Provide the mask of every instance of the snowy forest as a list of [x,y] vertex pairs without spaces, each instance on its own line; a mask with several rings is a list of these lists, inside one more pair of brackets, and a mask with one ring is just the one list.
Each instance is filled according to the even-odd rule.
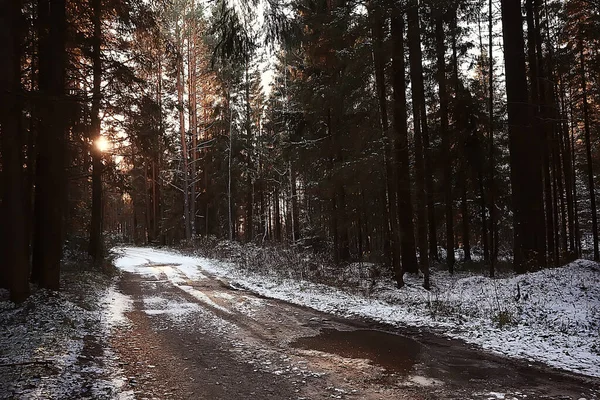
[[600,1],[589,0],[0,0],[0,399],[382,399],[600,399],[600,259],[597,198],[600,179]]

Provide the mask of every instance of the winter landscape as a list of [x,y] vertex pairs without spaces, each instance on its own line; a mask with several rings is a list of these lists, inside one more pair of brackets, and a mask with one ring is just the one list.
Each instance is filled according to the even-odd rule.
[[600,242],[597,203],[600,171],[600,1],[587,0],[0,0],[0,399],[265,399],[600,400]]

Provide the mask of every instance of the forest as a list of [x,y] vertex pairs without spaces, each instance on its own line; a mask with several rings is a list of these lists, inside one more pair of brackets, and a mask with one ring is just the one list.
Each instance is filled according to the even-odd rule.
[[508,265],[518,274],[562,265],[579,257],[600,261],[596,196],[600,163],[600,4],[592,0],[254,0],[0,0],[0,284],[17,303],[30,295],[30,282],[51,290],[59,290],[64,249],[76,241],[98,265],[114,243],[161,246],[192,245],[206,237],[265,246],[287,246],[321,253],[340,269],[357,260],[384,265],[401,288],[406,273],[421,273],[423,287],[430,288],[429,266],[449,270],[474,262],[489,277]]

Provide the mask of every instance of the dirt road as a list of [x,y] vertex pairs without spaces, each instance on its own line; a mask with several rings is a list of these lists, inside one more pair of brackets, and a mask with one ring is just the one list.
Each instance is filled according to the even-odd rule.
[[118,289],[133,299],[133,309],[125,314],[131,321],[131,327],[118,330],[111,340],[128,378],[126,386],[134,391],[136,398],[185,399],[318,399],[322,398],[365,399],[599,399],[600,381],[543,367],[482,352],[456,340],[451,340],[429,332],[407,329],[401,330],[364,321],[348,320],[276,300],[264,298],[237,288],[201,269],[191,279],[189,272],[176,263],[167,263],[152,252],[141,249],[125,249],[133,260],[119,282]]

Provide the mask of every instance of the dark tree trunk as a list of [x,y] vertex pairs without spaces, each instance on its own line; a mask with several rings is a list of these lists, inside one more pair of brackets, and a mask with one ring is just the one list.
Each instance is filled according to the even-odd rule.
[[21,86],[21,42],[22,28],[21,1],[5,0],[0,3],[0,41],[3,45],[0,49],[0,111],[0,149],[2,157],[2,183],[4,187],[1,206],[2,236],[3,240],[0,258],[0,277],[10,290],[11,301],[20,302],[29,297],[29,260],[27,244],[26,188],[23,168],[21,119],[22,115]]
[[63,216],[65,211],[66,193],[65,161],[66,147],[65,79],[66,55],[65,45],[67,32],[65,0],[38,0],[38,11],[40,76],[39,85],[42,104],[40,112],[40,131],[38,141],[38,154],[35,201],[34,254],[33,262],[39,273],[39,286],[52,290],[59,290],[60,266],[62,252],[63,230]]
[[447,266],[450,273],[454,273],[454,265],[455,261],[454,246],[453,211],[452,188],[452,161],[450,155],[450,131],[448,128],[448,96],[446,82],[445,44],[444,46],[445,37],[441,10],[433,11],[435,23],[435,32],[437,75],[438,86],[439,90],[440,112],[440,133],[442,140],[442,156],[444,164],[444,183],[443,181],[444,192],[446,223],[446,238]]
[[562,168],[564,175],[565,191],[566,195],[569,241],[569,250],[574,256],[577,252],[575,242],[575,217],[574,208],[573,185],[573,174],[571,158],[570,143],[568,120],[568,112],[566,106],[563,80],[561,78],[560,89],[561,113],[561,138],[560,143],[561,149]]
[[467,198],[467,172],[465,167],[462,176],[462,190],[461,203],[462,225],[462,234],[464,258],[465,263],[471,262],[472,258],[471,256],[470,233],[470,221],[468,205]]
[[300,223],[299,212],[299,208],[297,192],[296,184],[297,176],[296,170],[293,164],[290,163],[291,190],[292,217],[293,231],[293,240],[298,241],[301,237]]
[[92,0],[92,19],[94,31],[92,41],[93,81],[92,97],[91,120],[91,132],[92,146],[91,150],[92,160],[92,210],[90,228],[90,233],[88,254],[96,261],[102,258],[103,247],[102,242],[102,170],[103,166],[102,161],[102,153],[97,141],[100,139],[100,88],[102,76],[101,53],[100,54],[101,38],[101,0]]
[[246,242],[251,242],[253,238],[253,194],[252,171],[253,166],[252,151],[252,141],[251,118],[250,95],[250,87],[248,66],[248,62],[246,60],[245,69],[245,75],[246,81],[245,87],[246,119],[245,123],[246,133],[246,149],[247,153],[246,172],[246,223],[245,230]]
[[338,218],[337,224],[338,236],[339,237],[338,242],[339,248],[338,246],[339,261],[348,261],[350,257],[349,244],[349,235],[347,223],[347,219],[345,213],[346,205],[345,192],[344,188],[341,184],[337,186],[337,197],[336,204],[338,211],[343,214],[337,214],[344,217],[342,218]]
[[484,252],[484,261],[489,263],[490,257],[490,246],[488,234],[488,229],[486,211],[485,188],[484,184],[484,180],[483,167],[479,166],[478,176],[478,180],[480,203],[481,232],[481,236]]
[[540,221],[543,221],[541,177],[540,173],[541,157],[539,153],[540,141],[530,130],[530,112],[528,104],[528,97],[523,32],[521,20],[521,0],[503,0],[501,1],[508,114],[509,141],[513,212],[514,240],[514,268],[517,273],[523,273],[543,263],[544,255],[540,248],[540,242],[544,235],[540,230]]
[[[471,262],[470,225],[470,220],[467,195],[468,191],[468,177],[469,173],[468,158],[465,150],[462,162],[461,170],[461,188],[462,192],[461,199],[462,229],[462,234],[464,257],[465,262]],[[462,95],[459,85],[458,66],[457,35],[457,11],[455,8],[452,20],[451,30],[452,36],[451,40],[452,52],[452,80],[455,97],[455,103],[457,103]],[[468,132],[462,131],[461,135],[466,136]],[[458,129],[467,129],[463,126]],[[455,110],[455,114],[459,112],[459,110]],[[484,245],[484,250],[487,248]]]
[[572,175],[574,211],[575,240],[575,252],[577,256],[581,256],[581,242],[579,222],[578,206],[576,164],[575,140],[574,129],[575,124],[573,117],[573,105],[571,102],[570,107],[570,120],[571,132],[570,149],[572,161]]
[[546,242],[548,258],[548,263],[558,267],[559,256],[558,249],[558,205],[556,197],[556,178],[555,133],[553,124],[551,122],[554,117],[551,113],[555,105],[551,102],[552,90],[548,77],[551,76],[551,70],[546,68],[547,60],[544,60],[542,50],[539,8],[540,0],[535,0],[533,5],[535,44],[535,50],[537,65],[537,76],[539,95],[539,112],[542,135],[544,167],[543,173],[544,177],[544,188],[546,215]]
[[410,0],[407,13],[408,25],[408,41],[413,115],[415,150],[416,191],[417,215],[418,220],[417,227],[417,233],[419,252],[419,264],[421,271],[429,270],[427,209],[427,195],[425,187],[425,174],[429,171],[426,171],[424,157],[424,147],[422,131],[422,122],[426,119],[424,105],[422,58],[420,43],[420,35],[418,5],[418,0]]
[[490,243],[491,249],[489,271],[490,277],[494,277],[495,273],[495,266],[497,255],[496,239],[498,234],[496,220],[495,189],[495,183],[494,138],[494,98],[493,75],[494,62],[493,53],[493,17],[492,0],[488,1],[488,35],[489,57],[488,86],[489,101],[488,106],[489,123],[488,126],[489,148],[489,184],[488,184],[490,195]]
[[[404,21],[400,11],[395,8],[392,10],[391,33],[393,42],[392,57],[394,106],[393,110],[394,116],[394,127],[396,132],[395,145],[397,180],[397,205],[399,221],[399,228],[401,251],[402,270],[407,272],[414,273],[418,272],[413,217],[413,206],[411,196],[411,185],[406,102],[405,63],[404,58]],[[424,287],[429,288],[429,282],[425,282]]]
[[389,123],[387,109],[387,100],[385,76],[385,63],[383,48],[383,39],[384,35],[383,28],[385,17],[384,19],[383,11],[380,6],[376,5],[371,11],[375,76],[377,96],[379,105],[382,139],[383,144],[386,181],[386,208],[387,212],[384,219],[383,223],[388,225],[390,242],[389,245],[392,258],[392,264],[397,285],[403,286],[402,269],[400,261],[400,248],[398,228],[395,175],[393,168],[393,162],[391,149],[392,145],[389,129]]

